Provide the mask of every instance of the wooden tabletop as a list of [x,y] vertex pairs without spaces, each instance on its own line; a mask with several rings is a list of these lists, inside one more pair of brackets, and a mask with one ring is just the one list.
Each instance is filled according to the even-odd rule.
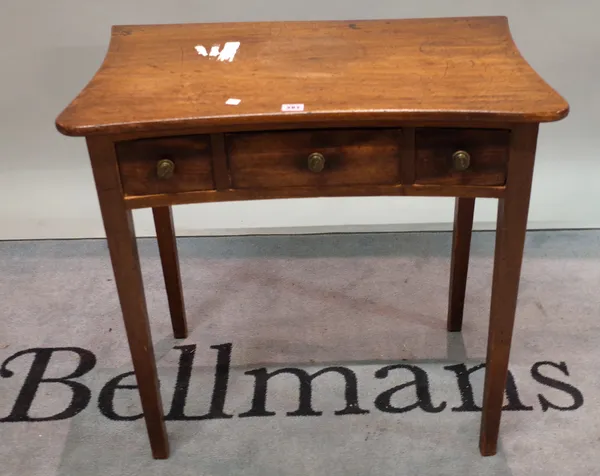
[[57,119],[56,124],[61,133],[74,136],[210,126],[223,126],[241,130],[252,125],[313,122],[341,124],[345,121],[440,121],[541,122],[558,120],[568,114],[568,103],[543,81],[521,56],[514,43],[505,17],[461,18],[360,21],[282,22],[113,26],[109,48],[103,64],[88,85]]

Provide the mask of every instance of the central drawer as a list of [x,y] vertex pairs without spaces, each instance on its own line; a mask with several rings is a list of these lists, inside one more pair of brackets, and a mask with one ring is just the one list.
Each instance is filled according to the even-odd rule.
[[239,189],[256,188],[312,187],[370,184],[395,184],[400,182],[400,153],[402,145],[402,131],[398,129],[345,129],[343,130],[316,130],[227,134],[225,140],[232,186]]

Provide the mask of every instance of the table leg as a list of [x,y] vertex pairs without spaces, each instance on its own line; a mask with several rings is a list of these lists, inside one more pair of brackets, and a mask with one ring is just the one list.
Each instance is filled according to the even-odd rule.
[[171,206],[152,208],[154,220],[165,285],[174,335],[175,338],[187,338],[188,332],[183,297],[176,238],[175,234]]
[[467,279],[473,219],[475,202],[475,198],[463,198],[457,197],[455,200],[455,210],[452,249],[447,326],[447,330],[451,332],[462,331],[463,313]]
[[512,131],[505,196],[499,200],[489,329],[480,439],[480,451],[483,456],[495,455],[496,451],[508,368],[510,349],[514,323],[523,251],[525,239],[532,176],[538,127],[534,125],[521,125]]
[[119,298],[143,410],[153,456],[158,459],[167,458],[169,453],[168,439],[164,422],[162,404],[144,293],[143,284],[131,211],[126,208],[122,192],[113,142],[102,137],[92,137],[87,140],[103,220]]

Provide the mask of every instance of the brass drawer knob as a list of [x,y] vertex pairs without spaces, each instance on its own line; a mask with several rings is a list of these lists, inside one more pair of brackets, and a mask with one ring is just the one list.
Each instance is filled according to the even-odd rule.
[[325,164],[325,158],[322,154],[318,153],[311,153],[308,158],[308,167],[311,172],[317,173],[321,172],[324,168]]
[[458,171],[464,171],[468,169],[470,165],[470,160],[471,158],[469,153],[463,150],[458,150],[452,155],[453,165],[454,169]]
[[160,159],[157,164],[157,175],[159,179],[164,180],[170,179],[174,175],[175,165],[171,160],[167,159]]

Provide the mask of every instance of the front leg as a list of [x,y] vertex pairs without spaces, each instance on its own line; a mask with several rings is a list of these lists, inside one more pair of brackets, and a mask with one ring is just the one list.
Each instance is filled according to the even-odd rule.
[[538,125],[520,125],[512,131],[510,153],[505,196],[499,200],[489,329],[480,439],[480,450],[483,457],[496,454],[500,423],[516,309],[521,267],[525,238]]
[[120,303],[142,405],[143,412],[150,441],[153,457],[157,459],[167,458],[169,454],[168,439],[164,422],[163,411],[152,341],[149,324],[132,215],[131,211],[126,208],[122,193],[114,146],[110,140],[102,137],[92,137],[87,140],[103,220]]

